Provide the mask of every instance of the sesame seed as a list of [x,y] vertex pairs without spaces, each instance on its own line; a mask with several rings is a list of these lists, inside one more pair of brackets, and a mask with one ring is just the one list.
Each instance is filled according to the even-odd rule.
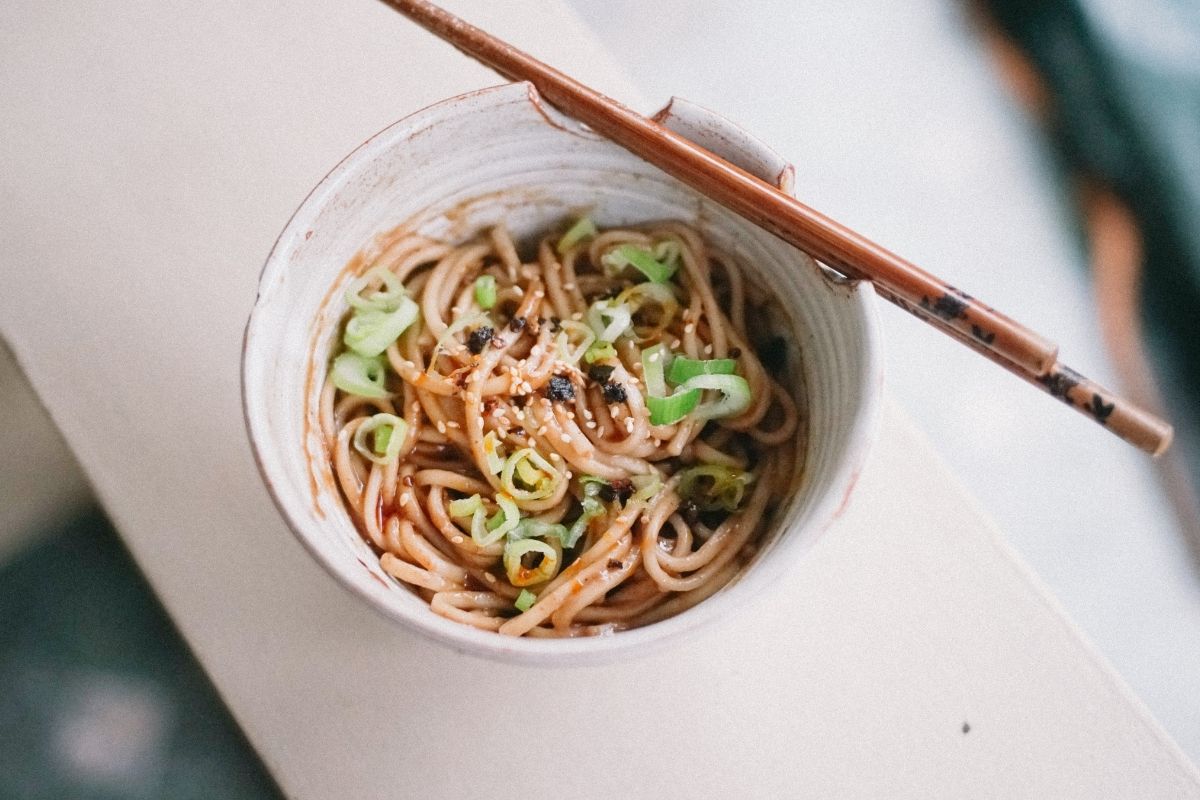
[[543,425],[537,431],[537,436],[545,436],[548,430],[547,426]]
[[674,339],[671,345],[671,349],[676,349],[680,348],[682,342],[678,339]]
[[577,288],[575,282],[568,282],[563,285],[563,289],[569,291],[573,291]]
[[464,537],[460,535],[456,535],[451,538],[451,542],[454,544],[461,544],[465,541]]
[[490,573],[484,573],[486,580],[490,583],[496,583],[497,581],[496,577]]
[[580,321],[584,318],[582,312],[576,312],[571,315],[571,319],[574,321]]
[[568,443],[568,444],[572,442],[572,438],[569,434],[563,433],[560,436],[560,440],[564,443]]
[[595,429],[597,426],[595,422],[591,420],[589,420],[585,423],[585,427],[589,429]]
[[598,426],[597,432],[600,437],[604,437],[607,433],[607,429],[602,426]]
[[707,355],[711,355],[713,352],[713,346],[710,344],[706,344],[704,348],[703,347],[703,352]]
[[444,421],[438,420],[436,424],[436,427],[439,433],[444,434],[446,433],[447,427]]
[[689,335],[695,332],[696,327],[693,323],[689,323],[684,326],[684,333]]
[[461,427],[459,422],[453,420],[446,423],[447,428],[459,429]]

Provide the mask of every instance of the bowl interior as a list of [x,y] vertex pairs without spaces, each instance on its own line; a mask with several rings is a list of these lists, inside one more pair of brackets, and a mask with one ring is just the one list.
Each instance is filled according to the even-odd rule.
[[[516,83],[446,101],[399,122],[365,143],[319,184],[290,222],[268,260],[247,334],[243,381],[249,431],[269,489],[301,541],[343,582],[385,612],[461,649],[524,660],[579,660],[649,644],[691,628],[773,580],[795,555],[810,545],[836,515],[856,475],[873,430],[879,379],[877,332],[870,288],[831,283],[808,257],[707,200],[650,165],[542,106],[529,86]],[[788,339],[789,382],[807,418],[807,433],[795,443],[803,452],[804,468],[793,495],[785,501],[752,564],[718,594],[670,620],[608,637],[582,640],[507,639],[435,616],[425,603],[383,573],[342,505],[315,419],[318,397],[345,304],[342,295],[364,253],[370,255],[379,237],[400,227],[439,239],[459,241],[502,221],[520,241],[582,212],[591,215],[601,227],[675,218],[698,226],[716,248],[737,258],[750,280],[775,292],[778,318],[765,322]],[[675,125],[770,180],[786,172],[786,163],[729,123],[696,107],[676,106]]]

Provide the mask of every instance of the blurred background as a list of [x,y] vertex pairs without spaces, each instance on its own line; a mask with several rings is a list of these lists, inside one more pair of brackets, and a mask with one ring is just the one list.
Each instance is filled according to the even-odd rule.
[[[673,93],[718,110],[752,130],[796,163],[800,197],[1056,339],[1067,362],[1170,416],[1178,439],[1168,458],[1153,462],[970,354],[886,307],[890,387],[1001,530],[1193,760],[1200,760],[1200,446],[1200,4],[1170,0],[995,0],[966,4],[946,0],[737,3],[691,0],[682,14],[657,14],[638,0],[568,0],[601,40],[625,62],[646,97],[664,101]],[[6,350],[0,347],[0,686],[0,741],[20,743],[0,748],[0,797],[265,797],[276,791],[103,518],[73,460]],[[862,149],[857,130],[888,130],[891,150]],[[712,54],[707,58],[674,58],[679,52]]]

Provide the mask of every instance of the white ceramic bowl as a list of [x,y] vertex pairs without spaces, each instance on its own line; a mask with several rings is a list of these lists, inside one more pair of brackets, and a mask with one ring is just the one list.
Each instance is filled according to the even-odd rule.
[[[510,84],[450,99],[409,116],[368,140],[333,170],[306,199],[285,228],[266,263],[246,333],[243,367],[244,407],[251,441],[266,483],[284,517],[304,545],[338,580],[384,614],[464,652],[534,663],[590,662],[645,650],[716,617],[735,613],[749,595],[767,591],[838,515],[846,503],[875,432],[882,379],[880,344],[874,294],[869,285],[833,282],[811,259],[711,202],[637,158],[543,104],[530,84]],[[348,262],[377,236],[403,223],[427,235],[457,241],[503,219],[517,238],[546,229],[585,209],[603,226],[672,218],[698,224],[718,247],[737,256],[752,278],[776,291],[790,317],[770,322],[793,335],[791,375],[800,377],[794,389],[809,414],[806,465],[798,490],[783,507],[753,562],[725,588],[690,610],[657,624],[605,637],[568,639],[515,639],[471,628],[435,615],[426,603],[384,574],[342,504],[318,433],[317,400],[342,314]],[[793,171],[778,155],[722,117],[676,98],[657,116],[661,122],[751,172],[790,191]]]

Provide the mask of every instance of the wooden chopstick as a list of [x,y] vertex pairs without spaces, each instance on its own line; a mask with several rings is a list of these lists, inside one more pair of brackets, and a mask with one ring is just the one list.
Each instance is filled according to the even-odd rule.
[[943,321],[921,308],[912,306],[889,294],[885,288],[875,285],[877,293],[924,321],[932,325],[1025,381],[1059,399],[1073,409],[1105,427],[1125,441],[1154,456],[1158,456],[1167,450],[1173,438],[1173,429],[1171,425],[1136,405],[1120,399],[1113,392],[1057,361],[1046,374],[1038,376],[1020,368],[984,346],[974,337],[966,336],[945,325]]
[[873,281],[880,294],[1047,392],[1068,400],[1074,408],[1086,409],[1093,400],[1082,397],[1090,391],[1098,404],[1093,419],[1153,455],[1164,451],[1172,438],[1170,426],[1057,364],[1057,345],[920,268],[656,122],[612,100],[426,0],[380,0],[382,2],[507,78],[532,82],[544,100],[687,185],[849,277]]

